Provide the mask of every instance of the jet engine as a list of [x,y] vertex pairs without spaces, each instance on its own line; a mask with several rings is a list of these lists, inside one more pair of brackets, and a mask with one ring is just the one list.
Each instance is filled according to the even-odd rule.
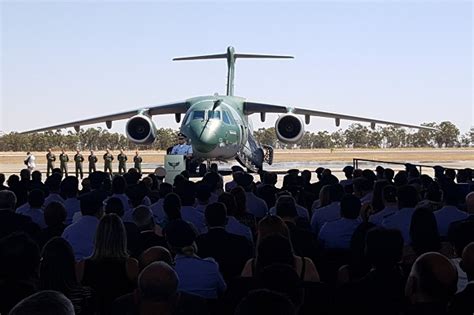
[[300,118],[295,115],[291,114],[284,114],[279,117],[276,122],[275,127],[277,138],[282,142],[291,144],[296,143],[301,140],[304,134],[304,127],[303,123]]
[[156,136],[156,128],[150,116],[139,114],[129,119],[126,125],[126,132],[128,139],[137,144],[141,144],[146,145],[152,144],[155,140]]

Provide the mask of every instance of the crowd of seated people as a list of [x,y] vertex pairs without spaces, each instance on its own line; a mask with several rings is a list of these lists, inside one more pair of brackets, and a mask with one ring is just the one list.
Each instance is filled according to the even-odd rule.
[[173,183],[166,183],[152,174],[144,175],[133,169],[122,175],[111,176],[102,172],[95,172],[81,182],[74,176],[63,177],[59,169],[43,180],[41,172],[24,170],[7,178],[0,173],[0,314],[239,314],[329,314],[390,314],[397,315],[432,314],[461,315],[474,313],[474,188],[472,170],[454,170],[435,167],[434,177],[422,174],[408,163],[406,169],[398,172],[379,166],[374,170],[343,167],[345,179],[340,181],[329,169],[317,168],[314,181],[310,171],[289,170],[279,186],[276,173],[248,174],[239,167],[232,167],[232,181],[224,183],[222,176],[212,169],[201,178],[190,178],[186,171],[176,177]]

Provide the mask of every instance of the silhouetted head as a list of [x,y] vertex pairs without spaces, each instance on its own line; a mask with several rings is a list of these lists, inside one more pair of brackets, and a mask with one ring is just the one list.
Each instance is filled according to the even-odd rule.
[[289,298],[282,294],[272,291],[264,289],[260,289],[258,290],[250,291],[248,295],[239,303],[235,312],[235,315],[296,315],[296,310]]
[[214,227],[224,227],[227,223],[227,212],[226,207],[223,203],[217,202],[215,203],[209,204],[205,209],[205,217],[207,225],[211,228]]
[[154,246],[145,250],[141,255],[139,260],[139,264],[140,270],[142,270],[147,266],[154,262],[157,262],[162,261],[166,263],[171,266],[175,265],[174,264],[174,261],[172,256],[169,250],[164,247],[160,246]]
[[44,315],[48,314],[61,315],[75,315],[74,307],[72,303],[64,294],[57,291],[49,290],[45,291],[41,291],[30,296],[29,296],[21,301],[10,311],[9,315]]
[[456,294],[458,277],[456,267],[444,256],[436,252],[429,252],[418,257],[412,267],[406,286],[405,291],[406,295],[413,304],[434,302],[439,303],[446,303]]

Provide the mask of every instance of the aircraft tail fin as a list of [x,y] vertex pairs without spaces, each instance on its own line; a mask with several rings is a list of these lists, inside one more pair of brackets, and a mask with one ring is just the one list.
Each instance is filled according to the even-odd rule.
[[173,61],[200,60],[217,59],[226,59],[228,67],[227,84],[227,95],[232,96],[234,93],[234,78],[235,60],[238,58],[244,58],[248,59],[252,58],[257,59],[290,59],[294,58],[293,56],[275,55],[251,54],[247,54],[235,53],[234,47],[228,46],[226,54],[218,54],[206,55],[183,57],[172,58]]

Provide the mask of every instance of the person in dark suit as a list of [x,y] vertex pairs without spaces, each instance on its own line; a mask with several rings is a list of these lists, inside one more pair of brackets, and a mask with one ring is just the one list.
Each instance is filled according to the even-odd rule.
[[460,263],[461,268],[466,272],[468,280],[469,281],[465,289],[455,295],[450,304],[449,310],[449,314],[456,315],[470,315],[474,314],[474,251],[474,242],[472,242],[467,246],[466,246],[462,254],[462,260]]
[[253,249],[249,240],[245,237],[229,233],[225,229],[227,222],[227,212],[224,203],[214,203],[207,206],[205,210],[205,217],[207,225],[209,229],[207,233],[200,235],[197,239],[198,255],[203,258],[210,257],[214,258],[218,262],[222,275],[226,281],[238,276],[241,272],[247,260],[253,256]]
[[40,231],[40,227],[36,224],[32,222],[31,218],[24,215],[19,214],[15,213],[15,205],[17,201],[15,194],[11,191],[7,190],[2,190],[0,193],[0,239],[14,232],[23,231],[27,233],[31,238],[36,240],[38,238]]

